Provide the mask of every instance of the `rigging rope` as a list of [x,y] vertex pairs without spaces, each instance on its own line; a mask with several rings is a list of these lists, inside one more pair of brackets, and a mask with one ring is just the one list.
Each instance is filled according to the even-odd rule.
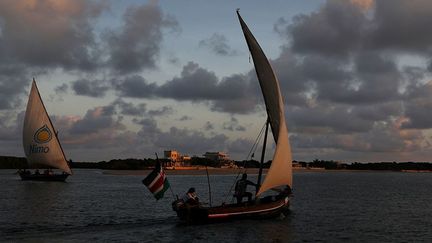
[[[247,169],[248,168],[245,168],[246,163],[250,157],[251,160],[253,156],[254,155],[256,150],[257,150],[259,141],[260,141],[265,129],[267,121],[265,122],[263,126],[256,139],[244,161],[243,166],[243,172],[240,171],[242,170],[239,170],[234,181],[229,190],[225,195],[223,202],[227,201],[227,199],[231,194],[234,187],[241,173],[246,173]],[[232,200],[234,199],[233,197]]]

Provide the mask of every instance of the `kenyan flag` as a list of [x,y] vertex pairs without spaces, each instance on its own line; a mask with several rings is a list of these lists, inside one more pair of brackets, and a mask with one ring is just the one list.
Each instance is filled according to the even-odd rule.
[[170,186],[162,167],[159,161],[157,159],[155,168],[147,177],[142,180],[142,183],[147,186],[149,190],[153,193],[154,197],[158,200],[163,197],[165,192]]

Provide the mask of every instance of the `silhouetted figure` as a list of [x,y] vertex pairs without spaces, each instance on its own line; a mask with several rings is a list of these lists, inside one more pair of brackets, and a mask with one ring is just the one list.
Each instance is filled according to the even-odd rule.
[[186,216],[186,220],[189,221],[190,221],[191,215],[192,212],[196,212],[196,210],[199,210],[199,200],[196,194],[195,190],[192,186],[182,198],[183,204],[187,211]]
[[279,189],[275,188],[271,190],[273,190],[279,192],[279,194],[275,197],[278,201],[278,199],[282,199],[286,197],[291,195],[292,194],[292,190],[291,189],[288,185],[286,186],[282,189]]
[[194,206],[199,204],[199,199],[196,194],[195,189],[195,188],[191,187],[187,192],[182,198],[182,199],[184,202],[186,204],[190,206]]
[[256,187],[258,185],[248,180],[247,179],[247,175],[245,172],[242,176],[242,178],[236,182],[235,188],[235,192],[234,196],[236,197],[238,205],[239,204],[242,202],[243,197],[248,197],[248,202],[252,201],[252,193],[246,191],[247,187],[247,185],[252,185]]

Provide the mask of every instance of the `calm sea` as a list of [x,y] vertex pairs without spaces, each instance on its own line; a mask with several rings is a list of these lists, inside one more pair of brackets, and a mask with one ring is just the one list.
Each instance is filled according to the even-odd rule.
[[[76,170],[66,183],[34,182],[20,181],[12,170],[0,170],[0,242],[7,242],[137,242],[312,242],[346,242],[432,242],[432,173],[362,172],[300,172],[294,174],[294,195],[291,206],[291,214],[284,218],[257,221],[249,220],[200,226],[187,226],[179,224],[175,214],[171,209],[172,194],[169,190],[164,198],[157,202],[141,183],[143,176],[109,175],[99,170]],[[189,186],[195,186],[202,201],[208,201],[207,177],[203,176],[191,176],[177,175],[168,178],[175,193],[183,193]],[[213,205],[219,204],[225,199],[230,202],[231,197],[224,194],[234,181],[234,175],[210,176]]]

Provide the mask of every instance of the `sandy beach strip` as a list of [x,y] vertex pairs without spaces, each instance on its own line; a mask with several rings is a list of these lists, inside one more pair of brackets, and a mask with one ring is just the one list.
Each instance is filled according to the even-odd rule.
[[[209,175],[231,175],[229,174],[236,175],[245,172],[249,174],[258,174],[259,169],[255,168],[242,169],[224,168],[208,168]],[[198,168],[196,169],[174,169],[164,170],[167,175],[206,175],[207,173],[205,168]],[[147,170],[104,170],[102,174],[117,175],[146,175],[151,172],[151,169]],[[264,169],[263,172],[266,173],[268,169]]]

